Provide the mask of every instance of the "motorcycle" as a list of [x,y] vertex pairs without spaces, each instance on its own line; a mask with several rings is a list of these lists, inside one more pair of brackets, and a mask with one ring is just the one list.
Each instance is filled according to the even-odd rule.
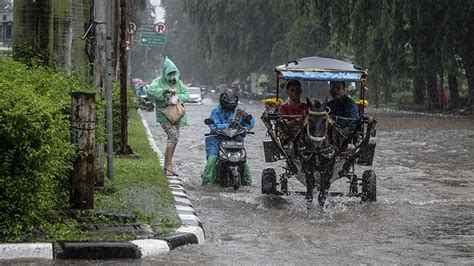
[[[244,174],[244,170],[246,162],[246,151],[244,145],[243,138],[247,134],[254,134],[254,132],[249,131],[243,126],[236,124],[237,125],[233,128],[224,129],[205,134],[206,137],[215,136],[219,137],[221,140],[218,145],[218,157],[216,165],[216,175],[215,184],[225,187],[233,187],[235,191],[241,186],[247,185]],[[215,124],[212,118],[208,118],[203,121],[207,125]]]
[[140,109],[150,112],[154,111],[154,105],[153,103],[147,96],[146,86],[144,85],[141,86],[140,85],[137,91],[138,103]]

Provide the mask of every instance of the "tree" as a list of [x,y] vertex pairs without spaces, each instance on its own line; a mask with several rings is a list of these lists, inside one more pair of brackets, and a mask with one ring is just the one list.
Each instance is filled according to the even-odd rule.
[[14,7],[13,52],[14,56],[17,60],[23,58],[27,63],[31,63],[31,59],[35,58],[37,62],[69,73],[73,72],[81,77],[86,81],[90,81],[88,64],[89,66],[88,58],[85,52],[85,41],[81,39],[85,32],[85,26],[89,24],[90,1],[85,0],[79,1],[62,1],[40,0],[35,1],[19,0],[15,0]]
[[214,62],[217,71],[229,78],[264,69],[270,69],[275,65],[299,57],[314,55],[326,55],[350,60],[357,64],[370,69],[370,77],[383,95],[385,102],[395,101],[400,93],[413,92],[413,103],[432,109],[441,107],[438,97],[438,84],[448,76],[453,101],[457,101],[457,86],[454,77],[467,79],[469,103],[473,100],[474,52],[471,48],[473,41],[474,2],[458,0],[453,1],[403,0],[388,1],[354,0],[308,0],[288,1],[264,0],[256,2],[246,1],[208,1],[186,0],[186,11],[197,26],[197,37],[207,59]]

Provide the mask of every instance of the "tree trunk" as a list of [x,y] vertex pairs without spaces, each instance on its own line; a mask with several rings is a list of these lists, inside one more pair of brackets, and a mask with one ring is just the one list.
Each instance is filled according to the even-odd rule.
[[474,42],[474,12],[471,12],[469,17],[466,18],[465,25],[467,28],[466,33],[460,41],[460,52],[464,69],[465,70],[468,87],[468,99],[467,106],[473,108],[474,108],[474,50],[472,49],[472,45]]
[[455,73],[448,75],[449,96],[449,107],[450,109],[454,109],[460,106],[459,97],[459,93],[457,77],[456,77]]
[[[85,19],[85,12],[89,6],[82,1],[64,0],[60,1],[42,0],[16,0],[14,11],[13,42],[15,59],[24,58],[26,63],[30,63],[34,60],[27,60],[34,58],[39,59],[40,63],[68,73],[72,71],[79,75],[83,81],[89,81],[89,74],[87,70],[89,63],[85,52],[85,42],[80,38],[85,34],[84,24],[89,24]],[[24,52],[31,48],[29,54]]]
[[120,42],[119,38],[120,32],[120,6],[118,1],[109,0],[112,1],[112,7],[114,15],[113,14],[112,21],[113,28],[112,33],[112,61],[113,69],[115,74],[115,78],[119,76],[119,64]]
[[390,83],[387,79],[386,77],[382,77],[381,80],[382,87],[384,92],[384,102],[387,103],[392,102],[392,89]]
[[413,85],[414,89],[413,94],[413,103],[416,105],[423,105],[425,101],[424,93],[425,89],[425,80],[422,74],[421,59],[421,46],[419,38],[417,38],[414,42],[414,59],[413,57],[415,68],[413,71],[414,76],[413,79]]
[[417,105],[421,105],[424,104],[424,91],[425,87],[424,83],[424,78],[418,73],[416,73],[413,82],[414,91],[413,94],[413,103]]
[[468,97],[467,106],[470,108],[474,108],[474,65],[472,59],[474,59],[474,57],[473,56],[470,62],[465,64],[465,68],[467,81],[468,87]]
[[121,16],[120,25],[120,73],[119,77],[120,81],[120,140],[119,147],[116,154],[125,155],[134,154],[128,144],[128,121],[127,98],[127,51],[126,47],[127,35],[127,24],[126,0],[120,0],[120,12]]
[[[106,26],[105,22],[107,21],[106,12],[106,7],[103,0],[94,0],[94,21],[98,23],[95,26],[95,39],[93,72],[93,85],[102,88],[100,96],[104,101],[106,97],[105,91],[106,71],[106,51],[105,47],[106,39]],[[97,172],[95,180],[96,186],[100,187],[104,186],[105,180],[104,181],[105,173],[105,145],[102,143],[98,145],[96,158],[97,162]],[[105,112],[104,113],[104,121],[106,121]]]
[[[25,0],[16,0],[13,14],[14,18],[12,42],[14,59],[20,59],[20,57],[31,56],[35,56],[40,59],[43,64],[47,65],[50,60],[50,54],[48,50],[50,33],[50,0],[44,0],[33,1]],[[16,49],[20,47],[26,48],[25,45],[31,47],[31,55],[27,55],[23,49]],[[29,58],[23,58],[27,60]]]
[[[95,25],[95,46],[94,52],[93,79],[93,85],[97,87],[103,87],[105,83],[105,79],[106,57],[105,49],[106,37],[106,23],[102,23],[106,21],[106,5],[102,4],[105,2],[102,0],[95,0],[94,5],[94,19],[97,23]],[[105,89],[102,89],[100,97],[105,100]]]
[[[371,102],[373,99],[374,105],[377,109],[379,106],[379,92],[378,83],[375,77],[371,78],[369,78],[369,90],[370,94],[368,95],[371,95],[370,100]],[[369,103],[370,105],[370,102]]]
[[468,86],[468,97],[467,104],[465,104],[469,107],[474,107],[474,52],[472,48],[464,47],[462,55],[462,59]]
[[428,109],[432,110],[439,107],[439,103],[437,87],[437,79],[436,74],[433,68],[432,67],[428,67],[426,75],[426,85],[427,105]]

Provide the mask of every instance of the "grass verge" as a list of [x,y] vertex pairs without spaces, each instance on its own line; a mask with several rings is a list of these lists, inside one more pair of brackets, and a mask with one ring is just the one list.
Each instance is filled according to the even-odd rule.
[[126,213],[137,217],[137,222],[158,226],[161,232],[168,232],[181,224],[174,205],[174,199],[169,188],[166,176],[164,176],[158,157],[150,146],[145,129],[142,123],[140,115],[135,110],[131,110],[128,124],[129,128],[128,135],[128,142],[133,151],[136,156],[130,157],[114,157],[114,175],[112,181],[106,179],[106,187],[112,187],[115,193],[109,194],[102,194],[96,193],[96,208],[101,209],[106,209],[115,212]]
[[[149,225],[153,230],[153,235],[160,234],[166,234],[180,226],[181,222],[175,208],[174,199],[169,188],[167,180],[163,173],[158,156],[151,148],[140,116],[137,111],[131,110],[128,124],[128,142],[135,155],[128,157],[115,156],[113,162],[113,180],[105,180],[104,192],[95,191],[94,198],[95,203],[94,210],[99,214],[88,212],[77,212],[72,216],[66,215],[56,222],[50,223],[42,230],[46,232],[46,237],[40,235],[33,237],[33,241],[42,241],[46,239],[50,241],[124,241],[143,237],[143,231],[135,230],[135,225]],[[115,215],[131,217],[131,220],[118,220],[101,213],[110,213]],[[105,228],[105,230],[89,230],[100,228]]]

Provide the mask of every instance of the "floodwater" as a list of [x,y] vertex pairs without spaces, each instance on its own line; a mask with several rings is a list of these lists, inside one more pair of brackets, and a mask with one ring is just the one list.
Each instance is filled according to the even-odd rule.
[[[373,168],[377,175],[377,203],[361,204],[357,198],[329,198],[324,208],[319,207],[315,200],[313,209],[307,210],[305,198],[295,193],[284,197],[262,195],[260,191],[261,171],[267,167],[275,167],[280,173],[283,162],[268,164],[264,162],[262,142],[266,138],[263,125],[258,119],[255,129],[256,135],[245,138],[249,163],[253,172],[254,185],[248,189],[235,192],[219,188],[206,188],[201,186],[200,175],[205,164],[204,138],[207,128],[203,122],[216,102],[206,98],[203,105],[186,105],[190,124],[182,128],[180,141],[175,154],[175,168],[185,183],[186,190],[205,228],[206,244],[183,246],[159,258],[149,258],[142,260],[112,261],[86,261],[87,264],[98,265],[120,264],[131,265],[186,265],[191,264],[212,265],[288,265],[343,264],[474,264],[474,124],[472,120],[455,118],[374,111],[368,113],[378,121],[376,141],[377,145]],[[162,129],[155,121],[154,114],[144,112],[161,151],[165,149],[166,137]],[[259,102],[243,101],[243,106],[256,117],[260,117],[263,107]],[[331,190],[348,192],[348,184],[342,178],[331,185]],[[304,191],[304,187],[294,179],[289,182],[289,191]],[[85,261],[62,261],[54,264],[81,264]],[[360,176],[367,167],[358,167],[355,172]]]
[[[203,122],[216,102],[208,98],[203,105],[188,105],[189,125],[183,128],[175,156],[175,167],[183,180],[188,194],[205,228],[207,242],[203,245],[191,245],[179,248],[163,258],[148,259],[140,262],[147,264],[247,264],[295,264],[412,263],[474,263],[474,257],[474,159],[474,125],[473,120],[398,113],[368,112],[378,121],[374,167],[356,167],[356,174],[361,175],[364,169],[374,169],[377,175],[377,203],[363,204],[356,198],[329,198],[325,207],[321,208],[314,201],[314,208],[308,210],[303,196],[297,194],[281,197],[262,195],[260,191],[260,181],[262,170],[267,167],[275,167],[281,174],[283,162],[269,164],[264,161],[262,141],[266,139],[263,124],[257,118],[256,135],[246,137],[246,147],[254,181],[253,186],[246,190],[235,192],[219,188],[206,188],[201,186],[200,175],[205,164],[204,138],[207,128]],[[165,136],[160,126],[156,124],[153,113],[145,113],[160,150],[165,150]],[[243,100],[243,106],[256,117],[260,117],[263,107],[259,102]],[[348,192],[348,185],[343,178],[332,184],[331,190]],[[304,191],[304,187],[294,178],[289,183],[289,191]]]

